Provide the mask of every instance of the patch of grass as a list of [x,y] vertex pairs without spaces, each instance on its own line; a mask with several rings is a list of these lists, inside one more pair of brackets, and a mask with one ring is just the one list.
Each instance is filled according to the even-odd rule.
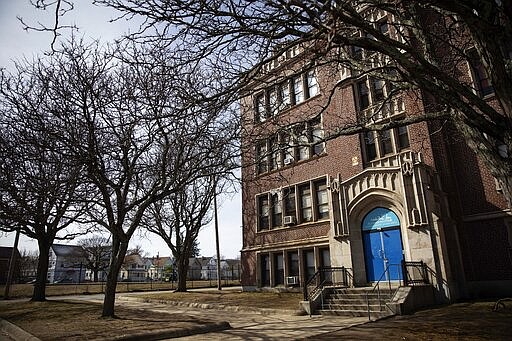
[[45,302],[26,302],[4,303],[0,306],[0,317],[11,322],[39,338],[43,340],[86,340],[102,338],[114,338],[124,335],[128,335],[157,330],[179,330],[207,324],[212,322],[180,314],[172,314],[141,310],[124,309],[116,306],[116,318],[101,318],[102,309],[100,304],[76,302],[48,301]]
[[301,293],[296,293],[254,292],[238,292],[234,291],[216,292],[203,292],[193,291],[195,292],[151,293],[136,296],[147,299],[169,301],[181,301],[194,303],[217,304],[246,307],[278,309],[291,310],[295,310],[299,309],[299,303],[303,298]]

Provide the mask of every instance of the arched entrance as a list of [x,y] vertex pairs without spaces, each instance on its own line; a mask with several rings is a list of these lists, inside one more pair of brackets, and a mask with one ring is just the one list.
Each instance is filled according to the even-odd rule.
[[[364,248],[366,272],[368,282],[374,282],[380,279],[401,280],[402,276],[400,265],[403,258],[402,243],[400,229],[400,222],[396,214],[392,211],[385,208],[379,207],[370,211],[364,218],[362,222],[362,231]],[[390,270],[384,274],[386,267]]]

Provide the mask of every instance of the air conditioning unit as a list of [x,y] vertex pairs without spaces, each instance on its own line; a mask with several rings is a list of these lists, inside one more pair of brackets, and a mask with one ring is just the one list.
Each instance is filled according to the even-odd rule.
[[287,165],[291,164],[293,162],[293,158],[285,158],[284,160],[284,164]]
[[296,223],[295,216],[284,216],[283,222],[285,225],[289,225],[294,224]]
[[286,285],[288,286],[297,285],[299,284],[298,277],[299,276],[288,276],[290,277],[286,277]]

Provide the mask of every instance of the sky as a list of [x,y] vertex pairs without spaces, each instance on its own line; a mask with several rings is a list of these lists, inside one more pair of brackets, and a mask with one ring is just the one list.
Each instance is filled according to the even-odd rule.
[[[0,68],[13,69],[13,61],[24,57],[29,60],[45,51],[49,50],[53,37],[49,32],[24,31],[22,25],[16,17],[22,17],[24,21],[36,26],[40,23],[49,25],[52,21],[52,11],[42,11],[34,9],[27,0],[0,0]],[[86,40],[99,40],[104,43],[120,37],[124,32],[137,30],[138,26],[135,20],[120,20],[109,24],[109,20],[117,17],[117,13],[112,10],[92,5],[92,0],[76,0],[75,8],[62,19],[62,23],[68,25],[72,24],[79,28],[78,34]],[[240,193],[233,195],[224,195],[219,197],[219,242],[221,255],[227,258],[234,258],[239,257],[242,244],[241,200]],[[140,245],[150,256],[170,256],[170,251],[166,244],[157,236],[147,234],[143,236],[136,234],[132,239],[130,246]],[[203,229],[199,235],[199,246],[202,256],[212,256],[216,254],[214,225],[212,224]],[[18,248],[20,250],[37,250],[37,242],[22,236]],[[8,234],[0,232],[0,246],[12,246],[14,242],[14,233]],[[63,37],[71,31],[64,31]],[[67,243],[75,244],[76,240]]]

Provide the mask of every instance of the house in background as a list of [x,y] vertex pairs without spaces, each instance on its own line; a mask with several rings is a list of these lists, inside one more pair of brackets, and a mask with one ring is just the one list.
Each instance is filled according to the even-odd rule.
[[53,244],[50,250],[49,258],[48,279],[48,283],[80,283],[84,281],[86,272],[84,251],[82,246],[58,244]]
[[[5,284],[7,281],[10,263],[13,252],[13,247],[0,247],[0,284]],[[19,264],[21,256],[19,252],[16,248],[14,254],[15,255],[14,260],[14,265],[13,282],[19,277]]]
[[148,277],[152,280],[156,280],[160,281],[170,279],[173,275],[174,257],[161,257],[158,255],[155,257],[151,257],[145,258],[147,263],[146,262],[147,267]]
[[239,280],[241,275],[241,263],[240,259],[225,259],[226,265],[227,266],[222,269],[222,274],[223,278],[229,279],[232,280]]
[[[237,280],[240,279],[241,271],[241,265],[240,260],[236,259],[221,259],[220,265],[221,279]],[[216,257],[200,257],[196,259],[201,265],[201,279],[206,280],[217,280],[217,261]]]
[[189,267],[187,275],[187,279],[190,280],[200,280],[202,275],[202,270],[203,264],[198,257],[192,257],[190,258],[189,259]]
[[212,273],[216,272],[215,260],[213,258],[215,257],[206,257],[202,256],[204,257],[198,257],[198,261],[200,262],[201,266],[201,279],[204,280],[210,280],[214,278],[212,277],[217,275]]
[[138,254],[133,254],[125,257],[124,261],[119,274],[119,281],[139,282],[146,281],[148,277],[148,273],[145,267],[145,263],[142,257]]

